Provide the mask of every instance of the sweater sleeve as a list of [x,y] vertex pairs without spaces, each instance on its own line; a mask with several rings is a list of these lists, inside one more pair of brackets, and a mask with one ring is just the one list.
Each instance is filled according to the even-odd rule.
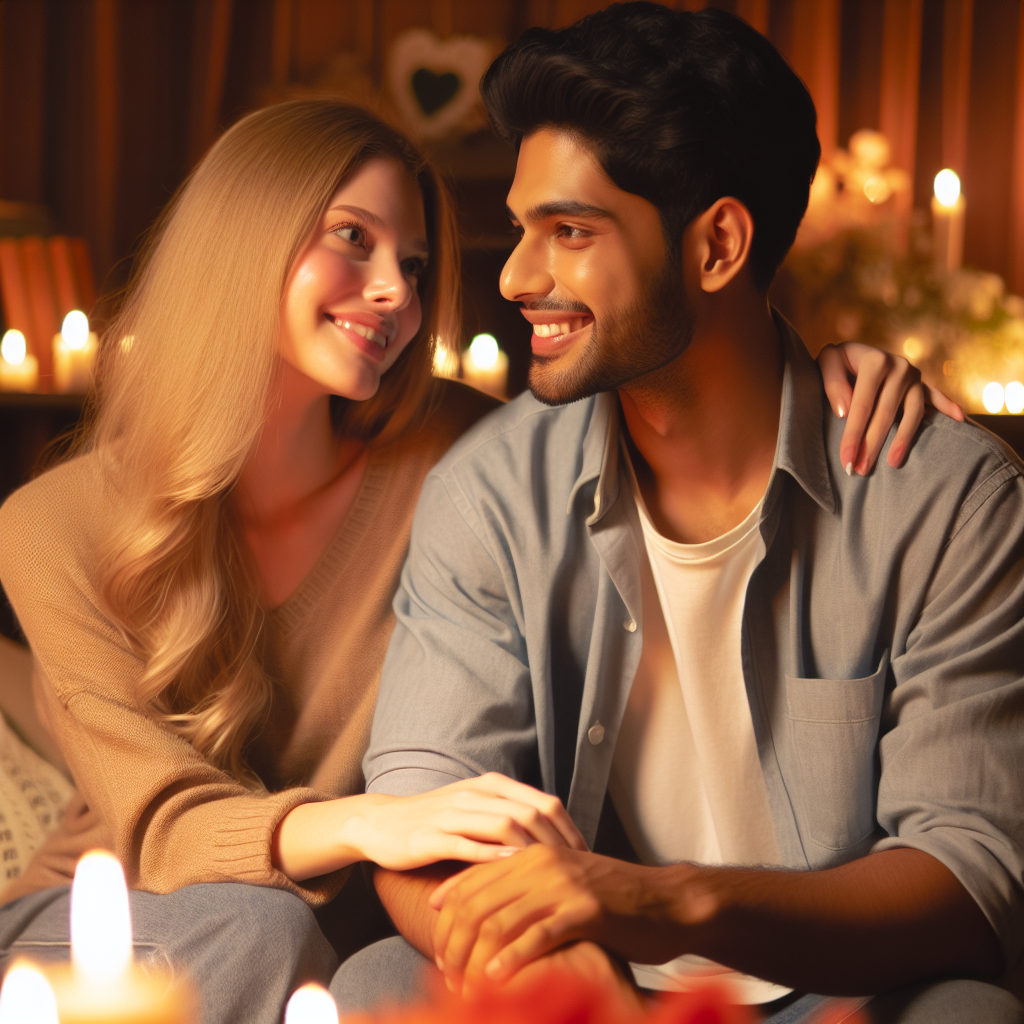
[[185,740],[153,721],[139,709],[132,694],[144,666],[111,621],[102,612],[95,583],[91,539],[102,526],[103,508],[97,497],[98,483],[87,456],[48,472],[10,497],[0,509],[0,579],[37,660],[36,701],[67,762],[86,805],[100,818],[110,845],[123,864],[130,887],[163,894],[198,882],[233,881],[286,889],[313,905],[325,903],[342,888],[349,868],[298,884],[273,867],[270,856],[272,834],[283,817],[298,804],[329,798],[314,790],[297,786],[275,793],[255,793],[212,765]]

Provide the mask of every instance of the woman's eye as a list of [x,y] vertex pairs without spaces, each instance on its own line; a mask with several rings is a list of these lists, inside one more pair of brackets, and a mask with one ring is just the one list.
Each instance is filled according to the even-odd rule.
[[342,225],[333,229],[333,233],[345,241],[358,246],[365,247],[366,241],[366,235],[362,228],[355,225]]

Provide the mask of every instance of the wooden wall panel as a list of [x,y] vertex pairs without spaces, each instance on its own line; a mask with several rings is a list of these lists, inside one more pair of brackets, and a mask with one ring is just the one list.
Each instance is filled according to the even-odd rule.
[[1021,0],[1018,13],[1017,62],[1013,135],[1013,154],[1011,170],[1011,227],[1008,284],[1015,294],[1024,296],[1024,0]]
[[840,87],[838,123],[838,143],[845,148],[851,135],[862,128],[877,129],[879,124],[882,49],[882,32],[884,17],[883,0],[842,0],[841,21]]
[[46,50],[46,7],[35,0],[7,0],[0,8],[0,144],[0,197],[34,203],[43,201],[44,120]]
[[292,0],[293,26],[291,69],[297,80],[307,80],[319,73],[337,52],[359,52],[359,4],[352,2],[339,3],[335,0]]
[[943,61],[941,86],[942,108],[942,166],[953,169],[961,176],[965,173],[967,152],[974,6],[973,0],[944,0]]
[[985,0],[975,6],[970,90],[968,150],[963,185],[967,205],[964,247],[964,261],[1005,275],[1009,273],[1011,188],[1011,172],[1018,38],[1021,9],[1020,0]]
[[879,128],[889,139],[892,146],[893,163],[906,171],[913,177],[915,168],[916,135],[923,0],[885,0],[883,18],[879,120]]
[[831,158],[838,143],[841,0],[802,0],[797,3],[791,31],[790,62],[807,87],[815,103],[818,117],[818,133],[824,159]]

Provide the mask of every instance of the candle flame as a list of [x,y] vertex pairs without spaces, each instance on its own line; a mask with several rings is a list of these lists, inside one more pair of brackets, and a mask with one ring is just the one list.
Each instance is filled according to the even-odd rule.
[[123,871],[118,860],[107,851],[95,850],[84,855],[77,865],[71,893],[71,937],[72,959],[77,971],[91,982],[108,983],[116,980],[124,974],[132,959],[132,937],[128,894]]
[[1017,381],[1012,381],[1006,385],[1004,396],[1006,407],[1008,412],[1014,414],[1021,414],[1024,410],[1024,383]]
[[479,334],[473,338],[469,347],[469,359],[475,367],[481,370],[491,369],[498,363],[499,349],[497,340],[491,334]]
[[88,342],[89,334],[89,324],[88,319],[84,313],[78,310],[71,310],[64,318],[61,329],[61,334],[67,347],[73,350],[80,350],[85,348]]
[[336,1005],[329,992],[320,986],[312,983],[297,989],[288,1002],[285,1013],[285,1024],[339,1024],[339,1017]]
[[0,1024],[58,1024],[58,1014],[55,996],[45,976],[35,967],[23,960],[18,960],[9,969],[0,988]]
[[24,362],[27,352],[26,340],[21,330],[11,329],[4,333],[3,337],[0,341],[0,356],[8,363],[12,365],[20,365]]
[[949,209],[957,205],[961,189],[960,179],[952,169],[942,169],[934,178],[934,196],[941,205]]
[[982,401],[985,408],[989,413],[994,414],[998,413],[1002,410],[1004,402],[1004,388],[999,382],[990,382],[984,387],[982,395]]

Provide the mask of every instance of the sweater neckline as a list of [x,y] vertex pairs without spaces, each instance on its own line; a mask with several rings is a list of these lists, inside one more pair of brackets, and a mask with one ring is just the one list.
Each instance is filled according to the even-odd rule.
[[354,497],[337,531],[309,572],[283,602],[267,611],[267,618],[284,631],[289,631],[306,619],[308,611],[318,603],[326,587],[335,581],[361,549],[360,539],[377,521],[376,513],[390,473],[389,462],[371,447],[361,481]]

